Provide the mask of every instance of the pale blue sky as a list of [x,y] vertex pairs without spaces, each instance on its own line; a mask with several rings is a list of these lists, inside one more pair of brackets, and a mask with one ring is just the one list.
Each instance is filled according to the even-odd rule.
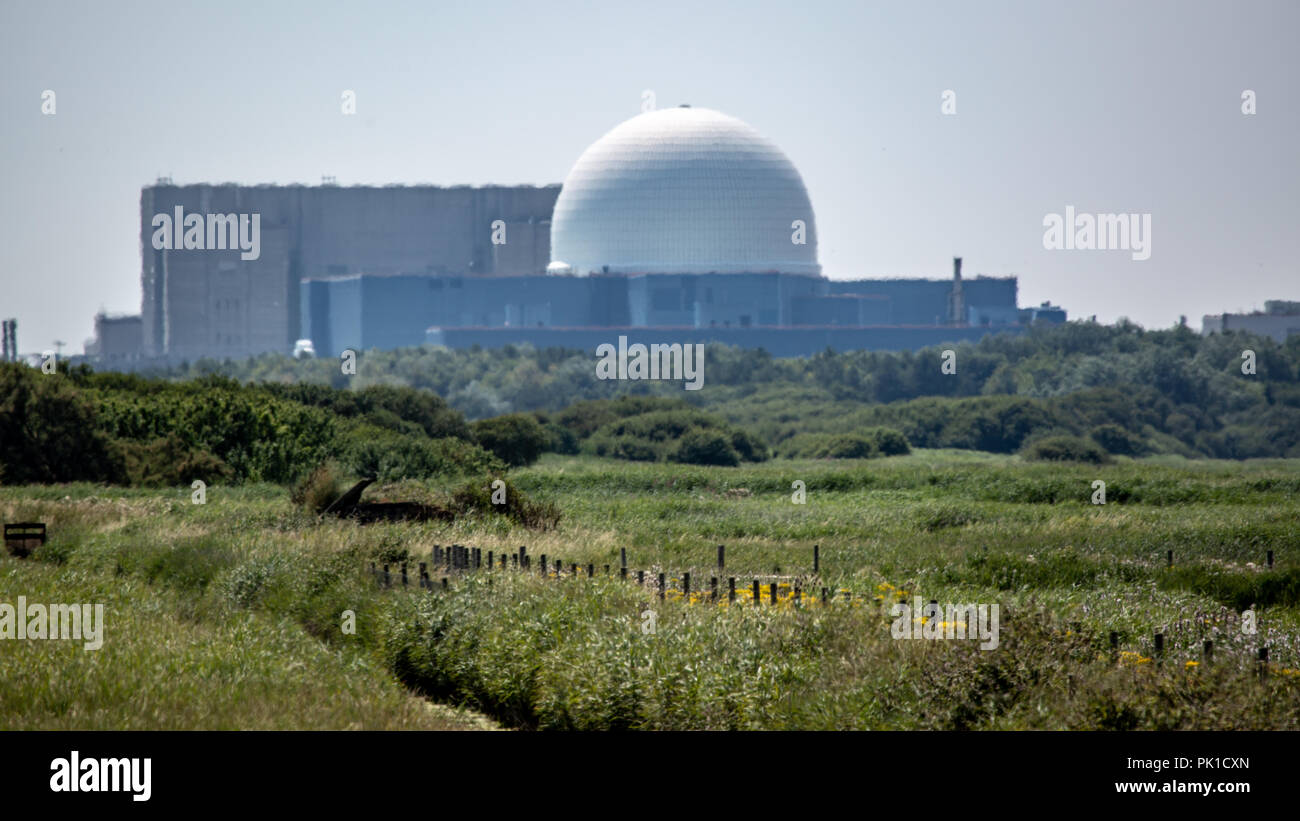
[[[1019,275],[1022,306],[1052,299],[1076,316],[1129,317],[1149,327],[1166,327],[1184,313],[1198,329],[1202,313],[1260,307],[1268,298],[1300,298],[1300,3],[1296,2],[737,2],[508,2],[475,3],[173,2],[68,3],[3,1],[0,20],[0,317],[17,316],[22,351],[45,350],[57,337],[79,352],[97,310],[139,312],[139,189],[164,174],[178,182],[317,183],[327,173],[341,183],[558,183],[588,144],[639,110],[642,89],[654,89],[660,108],[687,102],[740,116],[782,147],[802,172],[817,214],[821,263],[830,277],[950,275],[952,255],[964,256],[966,274]],[[1082,212],[1150,212],[1154,253],[1143,263],[1122,251],[1045,251],[1042,218],[1069,205]],[[339,114],[341,90],[357,91],[358,116]],[[957,116],[939,113],[944,89],[957,92]],[[1258,114],[1241,114],[1242,90],[1256,91]],[[57,93],[56,115],[41,115],[42,90]]]

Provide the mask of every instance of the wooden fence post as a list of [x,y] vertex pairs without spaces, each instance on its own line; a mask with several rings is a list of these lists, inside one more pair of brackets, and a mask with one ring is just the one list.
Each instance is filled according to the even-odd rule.
[[813,570],[814,574],[819,574],[820,570],[820,564],[819,545],[814,545],[813,554],[813,562],[814,566]]
[[1257,663],[1258,673],[1261,679],[1267,678],[1269,670],[1268,658],[1269,656],[1269,649],[1266,645],[1258,649],[1258,661]]
[[658,596],[662,601],[666,596],[666,573],[658,573],[658,579],[659,585]]
[[1213,661],[1213,640],[1205,640],[1203,643],[1203,660],[1207,665]]
[[728,582],[728,602],[734,602],[736,597],[736,581],[735,577],[729,577]]
[[645,570],[637,570],[637,582],[639,586],[644,586],[644,578]]
[[391,579],[390,572],[388,564],[383,564],[383,574],[384,586],[387,587],[391,586]]
[[[620,548],[620,567],[626,570],[627,566],[627,552],[626,548]],[[626,573],[621,574],[626,576]]]
[[1274,565],[1274,550],[1267,550],[1267,568],[1272,569]]
[[406,562],[401,562],[401,578],[403,587],[408,586],[408,568]]
[[1156,633],[1154,636],[1154,655],[1159,659],[1163,659],[1164,647],[1164,637],[1163,633]]
[[778,584],[774,581],[769,584],[769,592],[771,604],[777,604]]
[[718,578],[715,576],[710,578],[711,600],[716,601],[718,600]]
[[594,563],[589,563],[587,567],[588,573],[588,578],[594,578]]
[[759,582],[756,578],[753,582],[752,587],[753,603],[756,605],[761,604],[761,591]]
[[690,588],[690,572],[683,572],[683,594],[686,599],[689,600]]
[[717,566],[719,571],[725,570],[725,545],[717,545]]
[[1171,549],[1167,551],[1167,566],[1172,567],[1174,562],[1173,559],[1173,550]]

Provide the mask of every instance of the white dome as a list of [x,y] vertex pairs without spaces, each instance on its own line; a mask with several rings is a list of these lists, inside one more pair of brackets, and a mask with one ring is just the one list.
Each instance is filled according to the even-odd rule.
[[[708,109],[681,107],[646,112],[617,126],[583,152],[564,182],[551,219],[551,259],[566,261],[579,276],[607,270],[611,273],[766,273],[819,274],[814,216],[809,197],[797,169],[777,146],[736,118]],[[804,221],[804,245],[793,242],[795,220]]]

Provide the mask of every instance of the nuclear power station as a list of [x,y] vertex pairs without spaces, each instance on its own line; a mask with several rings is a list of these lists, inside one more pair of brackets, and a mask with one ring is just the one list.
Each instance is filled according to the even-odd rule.
[[1066,312],[1056,307],[1018,308],[1016,277],[964,276],[958,258],[949,277],[833,280],[822,275],[814,208],[797,168],[776,145],[736,118],[712,110],[683,106],[644,113],[615,127],[583,152],[562,185],[509,187],[173,185],[166,179],[144,189],[141,196],[142,308],[137,334],[118,317],[97,324],[115,333],[97,342],[94,354],[107,359],[133,356],[168,359],[229,358],[310,347],[318,355],[426,344],[494,347],[515,343],[593,349],[619,330],[643,342],[726,342],[791,357],[831,349],[902,349],[977,338],[991,332],[1018,332],[1034,322],[1064,322]]

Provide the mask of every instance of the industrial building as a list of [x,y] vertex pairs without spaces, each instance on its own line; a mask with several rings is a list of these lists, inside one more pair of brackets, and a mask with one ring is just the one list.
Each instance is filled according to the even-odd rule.
[[1017,332],[1033,322],[1064,322],[1066,313],[1058,307],[1018,308],[1016,277],[963,277],[959,258],[950,277],[830,280],[818,264],[816,215],[799,172],[780,149],[744,122],[716,111],[685,106],[640,114],[614,128],[583,152],[562,185],[510,187],[173,185],[165,180],[144,189],[141,197],[142,285],[141,344],[145,357],[170,359],[223,358],[309,347],[318,355],[426,344],[491,347],[521,343],[593,349],[617,330],[647,342],[721,341],[792,357],[831,348],[901,349],[977,338],[994,331]]
[[1202,325],[1202,335],[1239,330],[1270,337],[1282,344],[1289,336],[1300,334],[1300,302],[1280,300],[1267,300],[1263,311],[1246,314],[1234,314],[1204,315]]
[[[142,335],[145,355],[165,358],[233,357],[272,351],[289,352],[300,337],[300,281],[361,273],[382,276],[453,274],[457,276],[542,273],[549,259],[549,218],[560,187],[390,186],[386,187],[189,185],[179,187],[164,181],[144,189],[141,196],[142,298]],[[156,248],[155,217],[178,212],[191,214],[259,215],[260,240],[257,259],[244,259],[239,248]],[[492,226],[500,220],[509,243],[492,245]]]

